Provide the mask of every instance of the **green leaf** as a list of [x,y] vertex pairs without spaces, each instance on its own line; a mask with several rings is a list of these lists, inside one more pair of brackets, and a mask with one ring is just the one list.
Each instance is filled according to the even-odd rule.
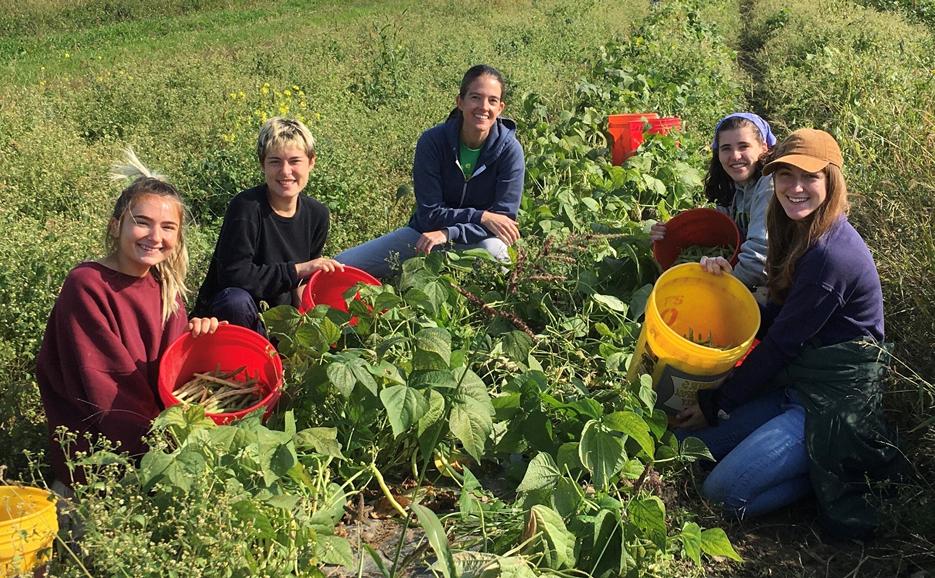
[[310,449],[322,455],[343,459],[345,459],[341,452],[341,446],[337,439],[337,429],[325,427],[314,427],[305,429],[297,433],[295,437],[295,443],[298,449],[303,450]]
[[557,570],[564,568],[573,568],[575,564],[574,548],[575,544],[575,536],[568,531],[561,516],[552,509],[542,505],[533,505],[530,510],[525,536],[539,535],[539,539],[535,543],[534,549],[542,553],[543,557],[542,562],[546,567]]
[[424,396],[419,391],[404,385],[395,385],[383,389],[380,393],[380,399],[386,409],[395,438],[399,436],[415,424],[426,412],[427,404]]
[[340,361],[334,361],[327,366],[326,370],[326,374],[330,382],[334,385],[338,392],[346,398],[350,398],[357,380],[353,371],[348,362]]
[[631,500],[628,507],[628,513],[629,521],[637,528],[661,550],[665,550],[666,542],[665,505],[657,496],[650,496],[646,498]]
[[651,459],[654,455],[655,445],[649,429],[648,425],[641,416],[631,411],[618,411],[610,414],[604,417],[603,424],[610,429],[625,434],[636,441],[643,450],[648,454]]
[[561,515],[567,518],[575,515],[583,499],[580,493],[580,489],[574,480],[564,477],[560,477],[554,489],[550,493],[552,507]]
[[733,548],[724,530],[720,528],[711,528],[701,531],[701,548],[703,552],[711,556],[722,556],[737,561],[742,561],[742,559]]
[[512,360],[518,363],[526,363],[533,344],[532,340],[525,332],[514,330],[502,335],[501,342],[504,354]]
[[486,442],[493,428],[492,416],[492,406],[486,407],[472,398],[466,398],[454,404],[449,420],[450,431],[462,442],[465,450],[479,463],[484,452]]
[[701,543],[702,539],[700,526],[696,523],[692,522],[686,522],[683,527],[679,536],[680,540],[682,541],[685,553],[697,565],[701,566]]
[[606,490],[611,478],[621,469],[625,462],[627,457],[624,451],[624,445],[621,439],[605,430],[597,420],[591,420],[584,427],[578,451],[581,462],[592,474],[592,480],[597,487]]
[[699,438],[689,436],[683,440],[679,448],[679,455],[687,460],[692,461],[699,459],[705,459],[712,462],[716,461],[709,449]]
[[445,406],[445,398],[437,390],[428,390],[425,392],[427,408],[424,414],[419,418],[418,423],[417,435],[422,436],[426,431],[443,417]]
[[337,536],[319,533],[316,537],[315,542],[315,556],[322,562],[326,564],[339,566],[350,567],[354,566],[355,558],[352,549],[348,541],[344,538]]
[[351,371],[357,382],[362,385],[375,396],[378,394],[378,385],[374,379],[372,374],[369,369],[370,364],[362,359],[355,359],[349,364]]
[[446,578],[457,578],[457,573],[449,546],[447,536],[439,520],[433,511],[420,504],[414,503],[410,507],[416,515],[424,531],[428,541],[441,563],[441,570]]
[[594,293],[591,297],[594,301],[603,307],[611,311],[618,312],[626,315],[628,308],[627,304],[622,301],[618,298],[614,296]]
[[427,328],[420,331],[414,336],[415,352],[413,358],[413,369],[449,369],[451,354],[451,341],[450,334],[443,328]]
[[436,312],[441,310],[442,306],[446,303],[449,295],[447,286],[440,281],[434,280],[421,287],[422,292],[424,293]]
[[645,374],[640,376],[639,398],[643,403],[647,410],[652,411],[655,407],[657,395],[653,385],[651,376]]
[[635,321],[639,319],[644,314],[646,304],[653,288],[653,284],[647,284],[632,293],[629,309],[630,313],[629,318]]
[[523,479],[516,490],[517,493],[554,488],[556,483],[561,476],[561,473],[551,455],[544,452],[540,452],[530,461]]

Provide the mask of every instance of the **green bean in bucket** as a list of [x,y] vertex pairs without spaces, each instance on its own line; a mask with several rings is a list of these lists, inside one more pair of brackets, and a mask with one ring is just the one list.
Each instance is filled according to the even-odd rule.
[[173,392],[174,397],[182,403],[202,405],[209,414],[229,413],[246,409],[258,403],[262,399],[263,393],[257,377],[251,377],[244,366],[231,371],[223,371],[218,368],[208,372],[195,372],[192,379],[187,382]]
[[722,257],[728,260],[733,256],[736,247],[729,245],[719,246],[690,245],[683,248],[673,264],[674,265],[685,263],[696,263],[700,261],[701,257]]

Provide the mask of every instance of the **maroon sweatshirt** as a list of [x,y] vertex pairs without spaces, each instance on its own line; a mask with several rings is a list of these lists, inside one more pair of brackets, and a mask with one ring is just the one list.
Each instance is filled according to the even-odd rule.
[[[141,440],[152,420],[163,409],[156,390],[159,359],[167,346],[187,328],[187,316],[181,301],[179,310],[164,325],[162,321],[160,284],[151,274],[141,278],[129,276],[94,262],[86,262],[75,267],[67,277],[49,318],[37,363],[37,378],[48,422],[51,441],[49,459],[59,480],[70,483],[62,449],[55,439],[54,430],[61,425],[79,432],[99,434],[121,444],[121,450],[140,455],[146,449]],[[84,451],[89,446],[80,438],[71,451]]]

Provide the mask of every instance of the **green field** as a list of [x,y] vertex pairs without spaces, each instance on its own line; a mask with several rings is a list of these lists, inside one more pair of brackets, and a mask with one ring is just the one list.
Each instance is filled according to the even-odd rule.
[[[54,576],[314,576],[318,565],[378,573],[377,557],[396,575],[423,571],[437,557],[446,576],[619,575],[637,576],[906,575],[931,566],[935,507],[933,425],[935,315],[933,209],[935,194],[935,43],[925,2],[831,2],[752,0],[604,0],[450,1],[227,1],[0,0],[0,363],[0,478],[41,484],[45,425],[32,370],[46,320],[66,272],[79,261],[100,256],[105,222],[119,189],[106,174],[128,145],[182,190],[190,209],[191,289],[199,287],[228,200],[261,179],[253,151],[257,127],[271,115],[294,115],[306,122],[317,139],[318,160],[307,190],[333,212],[328,255],[404,224],[413,200],[396,192],[408,183],[416,138],[450,111],[463,70],[481,61],[501,69],[509,82],[505,115],[517,120],[527,159],[526,191],[520,222],[525,239],[511,276],[483,263],[425,262],[388,293],[369,296],[393,311],[393,324],[377,319],[352,332],[320,317],[303,321],[280,311],[268,319],[288,345],[288,400],[265,428],[254,421],[239,428],[236,450],[251,458],[225,462],[224,430],[207,428],[193,415],[165,418],[142,471],[102,452],[95,484],[83,489],[77,515],[87,530],[75,555],[57,545]],[[841,142],[849,186],[855,195],[851,219],[871,247],[883,279],[888,331],[898,359],[888,404],[915,472],[887,497],[882,538],[872,546],[835,549],[811,536],[813,513],[807,508],[763,523],[726,521],[697,500],[692,464],[702,450],[677,446],[652,410],[651,392],[624,379],[646,293],[655,276],[645,222],[699,204],[711,129],[718,118],[733,110],[755,110],[769,119],[779,137],[802,125],[826,129]],[[424,529],[428,542],[369,556],[354,534],[335,530],[347,504],[369,503],[382,496],[377,472],[383,472],[392,495],[412,494],[410,480],[456,493],[455,505],[414,512],[405,525]],[[681,136],[653,139],[624,168],[609,165],[607,114],[651,110],[683,119]],[[359,377],[360,367],[410,369],[421,364],[445,375],[446,385],[374,380]],[[471,464],[456,485],[438,455]],[[428,352],[418,344],[428,327],[449,350]],[[523,453],[530,467],[495,469]],[[717,528],[722,526],[746,563],[730,562],[734,551]],[[420,423],[427,405],[440,412],[441,421]],[[175,475],[156,475],[154,463],[171,464]],[[289,466],[261,457],[272,447]],[[536,337],[528,339],[513,319],[522,319]],[[400,335],[408,345],[380,344]],[[340,337],[344,352],[327,348]]]

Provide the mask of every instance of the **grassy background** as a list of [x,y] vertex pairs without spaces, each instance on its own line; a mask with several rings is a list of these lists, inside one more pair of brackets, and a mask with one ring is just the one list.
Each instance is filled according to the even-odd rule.
[[410,181],[411,157],[419,133],[442,119],[453,105],[461,75],[472,63],[490,62],[505,72],[513,96],[532,90],[559,104],[585,70],[585,57],[646,13],[649,3],[602,0],[505,2],[399,1],[389,2],[298,1],[273,4],[245,1],[165,2],[154,8],[149,2],[92,0],[84,2],[2,0],[0,7],[0,156],[0,224],[5,232],[0,252],[0,449],[0,461],[12,476],[26,464],[22,450],[40,451],[44,426],[32,368],[47,316],[65,274],[78,261],[99,256],[104,222],[119,188],[106,179],[107,169],[129,144],[150,167],[165,172],[185,193],[195,220],[190,232],[193,267],[189,285],[199,286],[224,209],[230,197],[261,179],[252,148],[261,119],[278,113],[302,116],[318,139],[318,161],[308,190],[333,210],[330,254],[401,224],[410,209],[410,198],[395,204],[396,187]]

